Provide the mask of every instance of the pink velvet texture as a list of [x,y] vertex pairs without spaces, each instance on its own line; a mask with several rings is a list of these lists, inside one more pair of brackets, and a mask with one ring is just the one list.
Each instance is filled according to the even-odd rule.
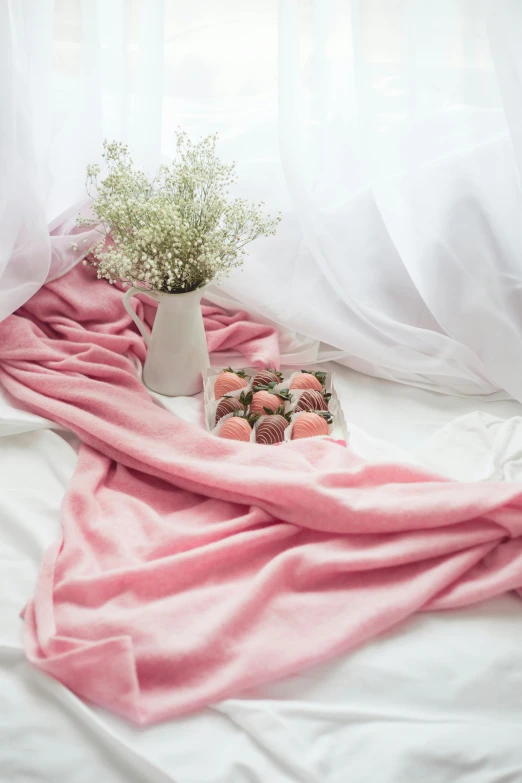
[[[143,361],[146,348],[123,308],[121,291],[94,279],[91,272],[81,266],[41,290],[24,307],[0,325],[0,381],[24,406],[73,430],[82,441],[77,469],[66,493],[62,510],[62,537],[44,556],[35,596],[24,611],[28,659],[81,696],[143,725],[191,711],[348,651],[392,627],[419,610],[457,608],[522,586],[522,490],[520,484],[458,484],[406,465],[366,464],[338,443],[320,439],[299,440],[276,448],[222,440],[173,416],[152,400],[137,376],[133,356]],[[238,348],[248,365],[275,365],[278,359],[276,335],[269,327],[250,322],[244,314],[229,315],[216,308],[204,308],[210,351]],[[152,321],[153,306],[137,301],[140,316]]]

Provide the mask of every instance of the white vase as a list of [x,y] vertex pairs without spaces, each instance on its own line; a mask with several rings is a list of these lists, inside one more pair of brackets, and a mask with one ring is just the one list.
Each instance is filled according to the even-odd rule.
[[[154,391],[167,396],[189,396],[202,391],[204,373],[209,364],[209,358],[200,303],[204,287],[191,292],[181,294],[147,291],[132,286],[126,293],[123,300],[124,306],[136,324],[148,347],[147,355],[143,370],[143,381],[147,387]],[[145,326],[130,304],[130,297],[136,293],[145,294],[159,303],[151,335],[147,331]]]

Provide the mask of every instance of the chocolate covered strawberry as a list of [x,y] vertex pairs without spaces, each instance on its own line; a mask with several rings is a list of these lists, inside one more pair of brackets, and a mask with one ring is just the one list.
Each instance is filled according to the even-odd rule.
[[320,372],[314,372],[302,371],[301,374],[294,377],[290,385],[290,389],[313,389],[319,391],[323,390],[326,377],[326,373]]
[[246,410],[252,399],[252,393],[250,392],[246,394],[242,392],[239,397],[224,396],[217,405],[215,423],[217,424],[222,417],[235,411],[241,412]]
[[285,431],[290,422],[290,415],[284,413],[284,406],[280,406],[273,414],[267,414],[259,424],[256,433],[256,443],[267,445],[283,442]]
[[266,369],[257,372],[253,380],[253,388],[256,392],[256,387],[260,386],[264,387],[272,383],[278,384],[282,381],[283,377],[281,373],[273,369]]
[[258,417],[243,413],[244,412],[235,411],[232,417],[223,423],[218,433],[218,437],[222,438],[247,442],[250,441],[253,426]]
[[214,395],[216,399],[218,399],[231,392],[236,391],[247,386],[248,377],[243,371],[235,371],[230,368],[226,368],[217,376],[214,386]]
[[261,414],[275,412],[278,407],[286,401],[290,401],[291,397],[287,390],[283,390],[276,392],[274,391],[275,383],[271,383],[267,386],[261,387],[257,387],[258,390],[254,392],[250,406],[250,410],[254,413]]
[[320,391],[313,389],[303,391],[297,403],[295,410],[296,412],[303,411],[313,411],[317,410],[328,411],[328,402],[331,396],[330,394],[324,394]]
[[292,440],[311,437],[328,434],[328,426],[332,419],[330,414],[323,412],[306,412],[299,415],[294,422],[291,436]]

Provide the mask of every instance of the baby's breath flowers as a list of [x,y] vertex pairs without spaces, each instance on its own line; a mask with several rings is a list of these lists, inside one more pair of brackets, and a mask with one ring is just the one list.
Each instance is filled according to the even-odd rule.
[[256,204],[240,198],[230,199],[227,188],[236,181],[235,164],[223,164],[216,155],[217,133],[193,143],[182,130],[177,135],[177,155],[170,165],[161,166],[151,182],[143,172],[135,168],[127,146],[121,143],[104,141],[103,157],[107,170],[106,176],[100,180],[101,168],[98,164],[87,167],[87,191],[93,199],[92,208],[94,218],[77,218],[78,225],[96,228],[102,232],[101,240],[91,249],[90,261],[97,269],[97,276],[113,282],[118,281],[162,292],[182,293],[194,290],[213,280],[226,276],[232,268],[242,266],[246,245],[258,237],[273,235],[281,218],[265,216],[261,210],[263,202]]

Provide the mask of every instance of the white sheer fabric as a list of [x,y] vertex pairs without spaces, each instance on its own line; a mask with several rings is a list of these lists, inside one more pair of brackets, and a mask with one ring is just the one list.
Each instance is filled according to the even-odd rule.
[[[150,170],[174,151],[174,130],[179,124],[196,136],[217,130],[221,133],[220,154],[238,160],[241,195],[262,200],[285,215],[276,237],[253,244],[245,268],[224,284],[222,291],[281,324],[308,336],[299,355],[314,360],[313,340],[332,346],[328,353],[365,372],[450,393],[522,397],[522,197],[519,175],[522,160],[521,3],[511,0],[315,0],[191,0],[65,0],[19,3],[9,0],[2,10],[3,105],[7,107],[1,150],[3,199],[0,206],[0,318],[18,306],[49,275],[56,277],[74,263],[69,234],[73,229],[71,205],[82,199],[85,164],[98,160],[103,136],[128,141],[139,163]],[[50,241],[44,226],[52,221],[54,234]]]
[[[0,321],[24,303],[47,281],[63,274],[82,257],[82,253],[73,253],[71,246],[72,236],[86,251],[94,239],[95,232],[78,232],[75,223],[75,218],[86,197],[82,189],[85,167],[89,159],[99,154],[99,144],[89,131],[82,136],[80,119],[74,116],[74,108],[60,93],[61,74],[56,67],[56,15],[61,7],[50,0],[29,0],[24,3],[7,1],[0,6]],[[69,133],[65,132],[65,118],[70,112],[73,118],[69,119]]]
[[34,43],[39,59],[44,60],[45,54],[33,39],[30,30],[26,29],[20,7],[2,3],[0,7],[0,242],[0,319],[26,301],[45,281],[50,266],[50,245],[45,217],[42,208],[44,197],[40,187],[40,179],[37,173],[37,156],[32,130],[29,85],[33,75],[27,55]]

